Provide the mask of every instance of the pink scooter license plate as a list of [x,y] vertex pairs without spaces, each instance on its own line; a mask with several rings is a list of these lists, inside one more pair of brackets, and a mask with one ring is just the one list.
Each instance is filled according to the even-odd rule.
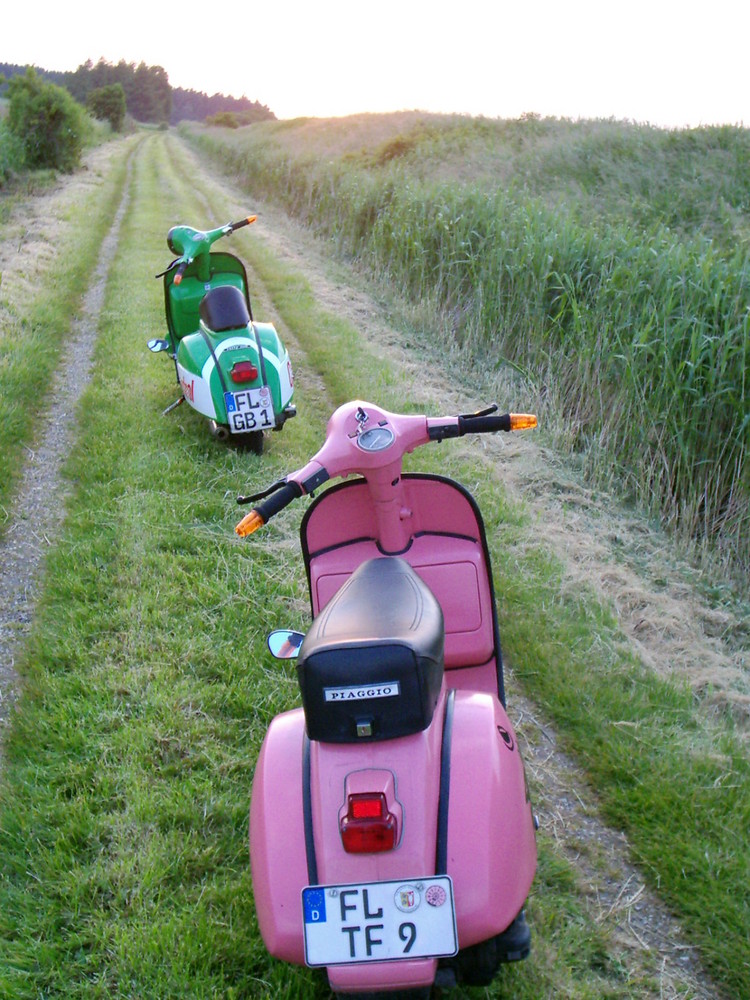
[[302,892],[306,963],[311,966],[321,966],[455,955],[458,949],[452,881],[447,875],[419,879],[305,887]]

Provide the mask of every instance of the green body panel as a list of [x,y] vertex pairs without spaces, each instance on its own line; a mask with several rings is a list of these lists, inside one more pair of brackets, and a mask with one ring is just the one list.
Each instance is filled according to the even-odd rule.
[[[261,374],[262,370],[254,339],[246,327],[216,335],[211,333],[203,326],[198,332],[185,335],[179,342],[176,358],[179,367],[200,381],[211,357],[211,347],[219,359],[219,365],[210,364],[207,370],[211,404],[208,404],[207,395],[194,394],[191,401],[196,409],[222,424],[228,423],[224,399],[224,391],[236,392],[243,389],[258,388],[264,384]],[[268,323],[256,323],[255,327],[260,340],[265,362],[266,383],[270,389],[277,418],[292,398],[292,391],[280,382],[279,371],[287,372],[288,354],[283,346],[273,325]],[[241,361],[251,361],[258,369],[258,378],[251,382],[236,384],[232,382],[229,373],[233,365]],[[222,344],[239,338],[246,342],[241,346],[233,346],[228,350],[222,351]],[[273,364],[270,354],[278,361],[278,365]]]
[[280,360],[285,356],[286,352],[283,346],[276,330],[273,324],[267,323],[256,322],[255,326],[264,354],[270,351]]
[[164,277],[166,316],[169,333],[173,349],[183,337],[196,331],[199,326],[199,308],[201,300],[210,288],[234,284],[248,300],[246,273],[244,266],[240,260],[230,253],[214,252],[209,255],[209,278],[207,282],[198,275],[200,270],[205,268],[205,263],[196,261],[187,268],[180,284],[174,284],[174,272],[167,272]]

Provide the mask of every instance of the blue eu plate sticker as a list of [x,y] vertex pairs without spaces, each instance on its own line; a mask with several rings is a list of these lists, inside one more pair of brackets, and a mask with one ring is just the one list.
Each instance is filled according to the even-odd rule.
[[304,919],[306,923],[322,923],[326,921],[326,907],[324,890],[315,888],[305,888],[303,893]]

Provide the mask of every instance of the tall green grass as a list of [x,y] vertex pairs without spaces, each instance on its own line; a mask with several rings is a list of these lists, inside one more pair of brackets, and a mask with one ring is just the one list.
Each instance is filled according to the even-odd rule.
[[[218,130],[183,129],[252,192],[275,200],[413,302],[430,303],[441,318],[442,334],[481,363],[522,367],[558,418],[561,438],[584,456],[591,475],[615,480],[679,532],[710,547],[741,572],[750,568],[750,384],[750,262],[746,241],[734,249],[713,241],[691,220],[700,215],[700,184],[687,185],[688,163],[699,159],[718,187],[701,193],[712,220],[740,218],[749,195],[746,171],[750,147],[745,130],[695,130],[687,135],[604,126],[604,132],[532,121],[499,129],[461,119],[457,124],[419,125],[359,153],[331,157],[288,150],[289,122],[227,135]],[[475,157],[484,170],[480,184],[437,179],[451,151],[455,159]],[[568,193],[577,181],[578,195],[558,208],[550,205],[549,171],[561,163],[559,185]],[[648,149],[658,149],[669,178],[657,182],[644,166]],[[487,157],[492,155],[508,181],[501,186],[487,182]],[[630,218],[625,214],[623,191],[641,190]],[[732,188],[717,167],[729,163],[736,181]],[[512,172],[526,164],[525,178]]]

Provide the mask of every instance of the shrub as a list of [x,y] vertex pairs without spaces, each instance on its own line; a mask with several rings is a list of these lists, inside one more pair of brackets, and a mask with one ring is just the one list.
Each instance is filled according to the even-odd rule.
[[23,145],[25,165],[29,169],[50,168],[71,172],[79,165],[85,130],[85,119],[83,110],[66,90],[54,84],[44,82],[30,66],[24,75],[18,75],[12,78],[8,86],[9,100],[8,125],[11,133],[17,137]]
[[0,187],[4,186],[13,174],[17,173],[22,169],[24,161],[24,151],[22,142],[9,130],[6,122],[0,118]]
[[86,107],[99,120],[108,121],[114,131],[121,132],[126,114],[126,99],[124,90],[120,82],[95,89],[89,92],[86,99]]
[[233,112],[225,111],[221,111],[206,117],[206,124],[214,126],[226,127],[235,129],[239,127],[239,123],[237,117]]

